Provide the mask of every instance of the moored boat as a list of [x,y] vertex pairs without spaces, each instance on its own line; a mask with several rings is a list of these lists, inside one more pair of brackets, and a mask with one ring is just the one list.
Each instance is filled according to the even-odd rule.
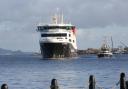
[[108,46],[106,42],[101,46],[99,53],[96,55],[100,58],[101,57],[112,57],[113,55],[113,54],[110,47],[109,48],[109,44]]

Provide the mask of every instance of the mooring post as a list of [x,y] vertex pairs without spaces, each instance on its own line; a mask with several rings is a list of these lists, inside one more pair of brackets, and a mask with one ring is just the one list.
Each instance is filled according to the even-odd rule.
[[121,73],[120,76],[120,89],[126,89],[126,84],[125,73]]
[[96,85],[95,79],[93,75],[90,75],[89,80],[89,89],[95,89],[95,83]]
[[8,85],[6,84],[2,84],[1,87],[1,89],[8,89]]
[[50,88],[53,89],[59,89],[59,87],[56,79],[52,79]]
[[128,81],[126,81],[126,89],[128,89]]

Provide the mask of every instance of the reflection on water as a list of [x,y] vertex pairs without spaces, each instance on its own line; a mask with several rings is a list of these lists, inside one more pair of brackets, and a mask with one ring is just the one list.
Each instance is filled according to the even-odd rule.
[[[7,83],[8,84],[10,89],[24,89],[22,88],[29,89],[50,89],[50,85],[51,79],[55,78],[58,80],[60,89],[87,89],[88,87],[88,79],[91,74],[95,75],[96,79],[97,85],[100,86],[104,87],[104,89],[110,89],[110,88],[115,86],[115,84],[119,81],[119,77],[121,72],[126,72],[124,73],[128,74],[128,58],[127,60],[128,55],[116,55],[111,59],[98,59],[96,56],[92,55],[90,56],[84,56],[77,58],[68,59],[54,60],[41,60],[41,58],[40,57],[28,56],[0,56],[0,84],[5,83]],[[118,89],[117,86],[116,89]]]

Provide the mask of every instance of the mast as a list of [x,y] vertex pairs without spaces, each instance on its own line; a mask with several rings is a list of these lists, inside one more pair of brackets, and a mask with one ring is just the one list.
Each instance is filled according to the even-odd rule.
[[58,23],[58,19],[56,13],[53,17],[52,15],[52,22],[53,24],[57,24]]
[[111,39],[112,51],[113,53],[113,45],[114,47],[113,43],[113,39],[111,35]]
[[63,18],[63,13],[61,16],[61,24],[63,24],[64,23]]

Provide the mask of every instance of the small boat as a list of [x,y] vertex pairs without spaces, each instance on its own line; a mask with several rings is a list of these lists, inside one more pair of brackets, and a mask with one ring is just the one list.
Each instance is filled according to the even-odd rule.
[[101,47],[99,53],[96,55],[100,58],[101,57],[112,57],[113,53],[112,53],[110,48],[109,45],[108,46],[105,42]]

